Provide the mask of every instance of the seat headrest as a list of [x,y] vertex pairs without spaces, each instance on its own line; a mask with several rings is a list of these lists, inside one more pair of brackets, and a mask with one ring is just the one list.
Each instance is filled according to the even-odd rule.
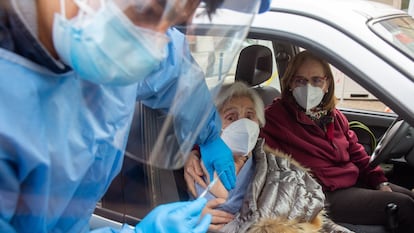
[[242,81],[246,82],[249,86],[255,86],[260,84],[266,81],[271,78],[273,66],[272,61],[272,54],[271,50],[267,47],[262,45],[251,45],[244,48],[240,53],[238,61],[237,66],[235,77],[235,81]]

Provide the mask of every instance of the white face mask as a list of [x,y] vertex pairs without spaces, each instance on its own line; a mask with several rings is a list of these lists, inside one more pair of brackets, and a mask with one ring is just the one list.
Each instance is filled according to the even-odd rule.
[[305,86],[301,86],[294,88],[292,93],[297,103],[307,111],[319,105],[321,102],[325,94],[322,88],[318,87],[315,87],[309,84]]
[[246,118],[242,118],[232,123],[225,128],[222,132],[221,136],[222,140],[226,143],[234,154],[239,155],[246,156],[252,151],[256,144],[259,134],[260,129],[258,123]]

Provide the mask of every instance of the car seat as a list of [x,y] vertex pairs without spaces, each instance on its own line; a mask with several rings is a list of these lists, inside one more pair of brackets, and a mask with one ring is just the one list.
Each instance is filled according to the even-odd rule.
[[272,103],[273,99],[280,96],[280,91],[274,87],[270,86],[263,85],[263,83],[267,81],[272,77],[273,71],[273,60],[272,51],[267,47],[262,45],[258,45],[254,44],[246,47],[242,49],[239,56],[235,76],[235,81],[242,81],[246,83],[254,89],[261,97],[265,105],[266,106]]

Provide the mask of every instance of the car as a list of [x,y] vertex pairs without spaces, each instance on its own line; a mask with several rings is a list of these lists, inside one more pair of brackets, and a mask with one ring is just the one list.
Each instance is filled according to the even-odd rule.
[[[270,11],[256,16],[242,48],[254,45],[266,46],[272,53],[272,66],[273,70],[265,82],[251,83],[253,89],[268,89],[265,93],[273,92],[276,97],[280,91],[280,80],[290,58],[303,49],[310,50],[327,60],[340,75],[335,80],[344,82],[344,75],[376,98],[367,102],[362,101],[362,107],[375,100],[392,111],[353,108],[339,105],[339,109],[346,115],[349,121],[357,121],[366,126],[370,132],[355,129],[360,140],[372,154],[371,163],[381,165],[390,181],[410,189],[414,187],[414,114],[414,19],[405,12],[381,3],[363,0],[273,0]],[[134,225],[154,207],[163,203],[188,199],[184,182],[182,169],[171,171],[140,163],[126,155],[122,170],[97,206],[91,222],[91,228],[104,225],[119,226],[123,223]],[[347,226],[358,232],[386,232],[384,226]],[[234,82],[237,71],[237,62],[232,70],[226,78],[226,82]],[[149,109],[137,102],[137,109],[153,114]],[[345,85],[337,86],[337,96]],[[131,149],[131,138],[127,150]],[[247,59],[258,59],[254,56]],[[354,95],[361,98],[365,96]]]

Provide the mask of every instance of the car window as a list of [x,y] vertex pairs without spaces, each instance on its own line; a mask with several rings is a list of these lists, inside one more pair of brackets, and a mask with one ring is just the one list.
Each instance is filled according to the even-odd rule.
[[390,18],[374,22],[369,27],[375,32],[382,38],[403,52],[408,56],[414,59],[414,19],[411,17],[400,17],[396,18]]
[[[371,111],[378,112],[391,112],[393,111],[383,103],[375,96],[345,74],[340,70],[331,64],[331,68],[334,76],[335,84],[335,95],[338,99],[337,107],[350,109]],[[303,48],[299,48],[299,50],[303,50]]]
[[[392,110],[390,109],[375,96],[369,92],[364,88],[347,76],[341,71],[332,65],[331,66],[335,80],[335,94],[338,99],[338,108],[344,108],[380,112],[392,112]],[[276,63],[275,54],[273,46],[273,41],[268,40],[252,39],[247,39],[242,47],[246,47],[253,44],[258,44],[266,46],[271,49],[273,56],[273,74],[271,78],[262,85],[268,85],[274,87],[280,91],[281,90],[280,83],[280,79],[282,74],[279,73]],[[234,75],[238,59],[236,59],[232,69],[227,78],[227,82],[234,82]],[[299,48],[300,51],[304,48]]]
[[331,65],[332,70],[334,75],[335,83],[335,94],[338,99],[338,108],[347,108],[354,109],[371,111],[380,112],[392,112],[392,110],[382,103],[379,99],[357,83],[343,73],[335,67]]

